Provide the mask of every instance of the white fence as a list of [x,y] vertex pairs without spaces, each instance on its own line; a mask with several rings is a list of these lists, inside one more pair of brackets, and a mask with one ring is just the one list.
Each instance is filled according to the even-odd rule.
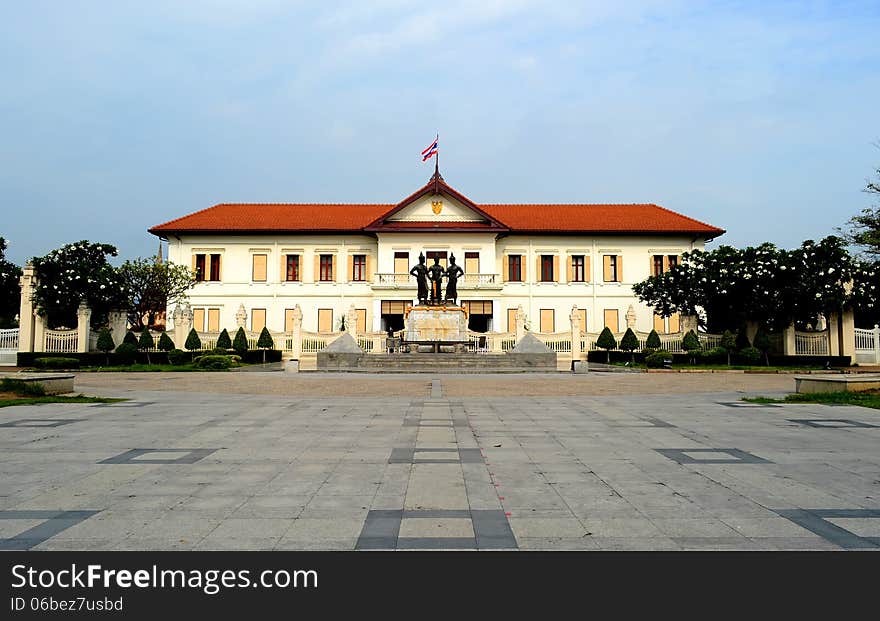
[[872,330],[855,328],[855,362],[871,364],[880,364],[880,326],[875,325]]
[[76,353],[78,349],[78,332],[75,330],[46,330],[44,334],[44,346],[43,351],[51,353]]
[[4,329],[0,330],[0,366],[15,366],[17,362],[17,354],[19,342],[19,329]]
[[829,341],[827,332],[810,333],[795,332],[795,355],[829,355]]

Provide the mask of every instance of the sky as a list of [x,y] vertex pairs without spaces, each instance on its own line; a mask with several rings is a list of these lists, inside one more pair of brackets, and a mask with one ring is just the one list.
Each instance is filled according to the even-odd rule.
[[880,99],[880,3],[876,1],[830,2],[629,0],[625,2],[540,0],[300,2],[275,0],[0,1],[0,235],[10,241],[6,258],[19,263],[81,238],[117,245],[121,259],[155,254],[158,244],[149,227],[221,202],[397,202],[425,183],[434,169],[418,155],[440,132],[440,170],[447,182],[477,203],[655,203],[728,230],[717,242],[740,246],[770,241],[786,248],[828,235],[873,201],[861,191],[880,165],[878,106]]

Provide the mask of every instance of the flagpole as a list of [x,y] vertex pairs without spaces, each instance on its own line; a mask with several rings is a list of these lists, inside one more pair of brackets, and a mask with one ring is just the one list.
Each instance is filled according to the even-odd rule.
[[437,145],[437,150],[435,162],[435,176],[439,177],[439,132],[435,140]]

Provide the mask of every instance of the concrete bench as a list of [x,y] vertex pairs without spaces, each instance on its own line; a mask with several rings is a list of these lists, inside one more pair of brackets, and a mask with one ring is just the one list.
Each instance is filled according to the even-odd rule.
[[12,373],[0,374],[0,377],[3,377],[23,382],[43,385],[46,395],[54,395],[70,393],[74,392],[74,374],[68,374],[54,373],[36,374],[32,373],[26,374]]
[[874,389],[880,389],[880,375],[817,375],[795,376],[796,388],[796,393],[835,392],[843,391],[850,392],[862,391]]

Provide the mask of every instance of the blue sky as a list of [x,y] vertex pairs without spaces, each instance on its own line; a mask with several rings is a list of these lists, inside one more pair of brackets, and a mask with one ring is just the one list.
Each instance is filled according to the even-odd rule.
[[31,1],[0,3],[0,235],[11,241],[7,257],[19,263],[70,241],[86,239],[117,244],[123,257],[149,256],[158,246],[148,227],[219,202],[395,202],[426,182],[432,169],[417,156],[440,130],[441,170],[448,182],[477,202],[654,202],[729,230],[720,242],[741,245],[771,241],[785,247],[828,234],[872,201],[860,190],[880,164],[878,105],[880,98],[879,2],[664,2],[446,1],[299,2],[266,0]]

